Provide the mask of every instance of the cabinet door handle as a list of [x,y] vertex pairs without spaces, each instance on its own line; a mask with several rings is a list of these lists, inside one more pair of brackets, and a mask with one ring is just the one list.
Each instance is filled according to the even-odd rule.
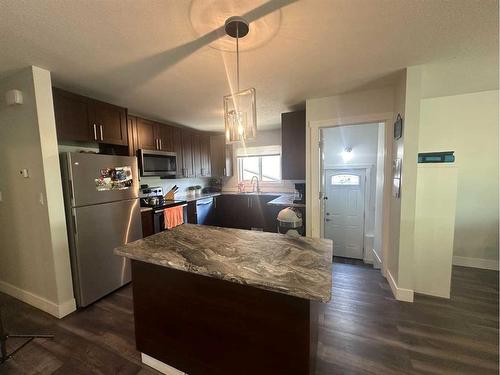
[[103,140],[103,129],[102,125],[99,125],[100,133],[100,138],[102,142]]
[[214,197],[213,200],[214,204],[214,208],[217,208],[217,197]]
[[94,140],[97,140],[97,134],[96,125],[94,122],[93,126],[94,136]]
[[162,140],[160,139],[158,139],[159,146],[159,150],[163,149],[162,148]]
[[223,168],[223,175],[224,177],[227,176],[226,173],[226,168]]

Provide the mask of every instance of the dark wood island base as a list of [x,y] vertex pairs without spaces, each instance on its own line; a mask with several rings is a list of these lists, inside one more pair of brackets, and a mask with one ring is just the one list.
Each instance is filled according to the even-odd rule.
[[322,303],[293,296],[161,266],[132,259],[132,276],[135,322],[136,345],[140,352],[190,375],[256,374],[260,375],[273,374],[301,375],[314,373],[317,337],[317,319]]

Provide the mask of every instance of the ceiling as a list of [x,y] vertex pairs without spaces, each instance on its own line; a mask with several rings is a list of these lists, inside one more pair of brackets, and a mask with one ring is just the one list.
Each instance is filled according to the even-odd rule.
[[222,51],[231,45],[217,39],[219,33],[208,31],[216,25],[221,25],[227,14],[246,15],[251,21],[249,38],[254,33],[241,52],[241,88],[255,87],[257,91],[257,115],[259,128],[275,128],[280,122],[280,113],[303,107],[306,98],[329,96],[370,84],[390,85],[395,72],[407,66],[473,57],[495,65],[493,71],[498,70],[498,1],[494,0],[240,0],[171,0],[167,1],[147,0],[54,0],[34,1],[0,0],[0,76],[28,65],[35,65],[50,70],[57,86],[127,107],[133,113],[207,130],[223,130],[222,97],[228,94],[235,79],[235,53]]

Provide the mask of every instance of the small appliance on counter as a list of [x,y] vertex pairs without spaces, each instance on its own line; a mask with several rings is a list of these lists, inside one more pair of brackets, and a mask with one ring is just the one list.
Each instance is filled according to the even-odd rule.
[[278,233],[299,236],[304,236],[304,230],[302,218],[302,213],[299,209],[291,207],[287,207],[279,212],[277,217],[278,223]]
[[295,183],[295,194],[294,198],[293,203],[300,204],[305,204],[306,184],[304,183]]

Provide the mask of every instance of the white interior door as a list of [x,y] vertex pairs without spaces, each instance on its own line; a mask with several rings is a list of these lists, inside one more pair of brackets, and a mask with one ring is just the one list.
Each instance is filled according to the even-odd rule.
[[335,256],[363,259],[364,229],[365,189],[365,184],[366,174],[364,169],[345,169],[341,170],[327,170],[325,174],[325,191],[326,195],[324,223],[324,231],[325,237],[333,240],[333,252]]

